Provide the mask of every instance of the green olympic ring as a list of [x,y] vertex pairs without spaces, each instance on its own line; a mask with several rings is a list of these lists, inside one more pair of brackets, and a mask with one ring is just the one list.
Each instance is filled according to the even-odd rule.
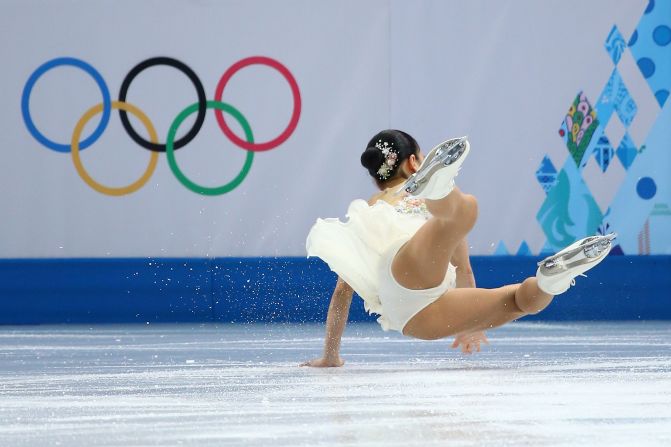
[[[247,151],[245,162],[241,170],[235,178],[229,182],[221,186],[211,187],[206,187],[195,183],[188,178],[180,169],[177,164],[175,157],[174,141],[179,127],[187,117],[199,110],[199,103],[194,103],[183,110],[175,119],[172,123],[169,129],[166,141],[166,155],[170,168],[177,179],[187,188],[196,193],[210,196],[223,194],[229,192],[239,186],[250,171],[254,157],[254,151]],[[235,108],[229,104],[220,101],[208,100],[205,108],[219,110],[229,114],[236,119],[243,129],[248,143],[254,143],[253,134],[250,125],[243,115]]]

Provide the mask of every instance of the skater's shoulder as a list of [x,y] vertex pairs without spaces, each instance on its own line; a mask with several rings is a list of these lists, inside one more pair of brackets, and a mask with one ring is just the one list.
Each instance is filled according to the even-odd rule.
[[371,206],[381,200],[384,200],[385,195],[385,191],[380,191],[371,196],[368,201],[368,205]]
[[404,195],[398,194],[397,191],[398,188],[387,188],[376,193],[368,200],[368,204],[371,206],[380,201],[386,202],[391,205],[395,205],[403,200]]

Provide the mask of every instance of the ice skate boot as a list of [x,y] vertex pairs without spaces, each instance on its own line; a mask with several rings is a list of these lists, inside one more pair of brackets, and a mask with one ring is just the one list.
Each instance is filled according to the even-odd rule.
[[426,157],[416,173],[411,176],[402,186],[398,193],[407,193],[415,197],[436,200],[447,196],[454,187],[454,179],[470,150],[470,146],[466,136],[448,140],[441,143],[432,149]]
[[557,295],[566,291],[571,286],[575,284],[575,277],[584,273],[595,266],[605,258],[612,248],[612,240],[616,238],[616,234],[612,233],[604,236],[592,236],[579,240],[562,250],[538,263],[538,269],[536,275],[538,286],[542,291],[552,295]]

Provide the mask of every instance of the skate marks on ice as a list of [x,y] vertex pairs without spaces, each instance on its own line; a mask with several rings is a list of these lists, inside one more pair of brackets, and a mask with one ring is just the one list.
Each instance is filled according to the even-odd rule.
[[661,323],[580,323],[560,324],[516,323],[489,333],[491,345],[478,355],[464,356],[449,348],[450,341],[416,341],[382,331],[374,324],[352,324],[346,329],[342,354],[347,363],[344,368],[326,369],[298,368],[300,362],[321,354],[324,325],[233,325],[67,326],[5,327],[0,329],[0,444],[10,446],[89,445],[272,445],[276,446],[317,445],[483,445],[670,445],[671,435],[671,324]]

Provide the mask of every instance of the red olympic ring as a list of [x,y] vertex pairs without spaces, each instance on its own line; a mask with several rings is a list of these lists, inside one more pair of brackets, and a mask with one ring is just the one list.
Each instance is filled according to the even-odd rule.
[[230,78],[238,71],[246,66],[258,64],[268,66],[277,70],[288,82],[292,91],[294,106],[290,121],[285,130],[277,137],[271,141],[259,143],[250,143],[238,137],[227,125],[223,114],[221,110],[215,110],[215,116],[220,128],[224,133],[234,144],[243,149],[256,152],[266,151],[274,148],[286,141],[296,128],[298,123],[301,111],[301,101],[300,92],[296,80],[287,68],[279,62],[271,58],[260,56],[255,56],[240,60],[229,68],[222,76],[217,85],[214,97],[215,101],[222,101],[223,91]]

